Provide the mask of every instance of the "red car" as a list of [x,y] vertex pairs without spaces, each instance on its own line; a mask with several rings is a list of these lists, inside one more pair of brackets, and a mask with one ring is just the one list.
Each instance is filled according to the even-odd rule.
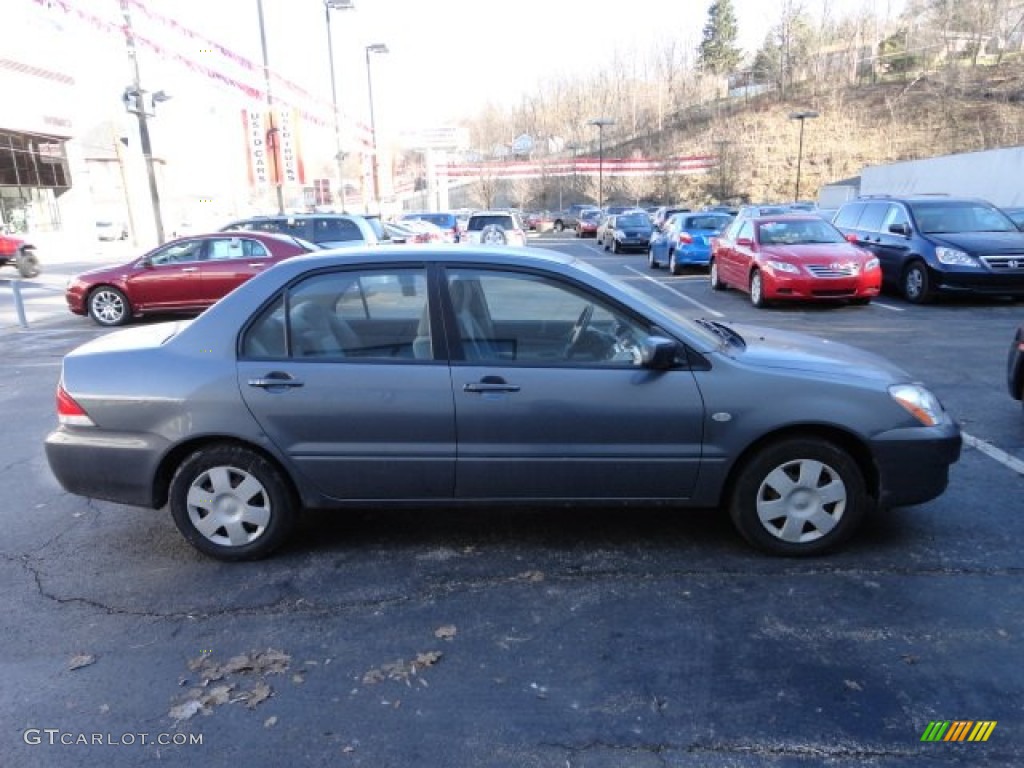
[[22,278],[34,278],[40,273],[39,263],[34,251],[34,246],[18,238],[0,232],[0,267],[9,264],[15,267]]
[[588,210],[581,211],[578,217],[575,228],[575,235],[577,238],[590,237],[596,237],[598,226],[602,212],[598,209]]
[[711,287],[716,290],[734,287],[749,293],[752,304],[759,308],[775,300],[842,300],[856,304],[866,304],[880,292],[882,276],[878,259],[871,253],[853,245],[829,222],[815,216],[780,215],[764,217],[739,217],[712,242],[710,273]]
[[273,264],[289,257],[320,250],[317,246],[292,236],[269,233],[238,231],[199,235],[173,240],[124,265],[96,269],[77,275],[66,288],[66,299],[72,313],[89,316],[101,326],[119,326],[140,315],[173,312],[198,312],[208,307],[238,286]]

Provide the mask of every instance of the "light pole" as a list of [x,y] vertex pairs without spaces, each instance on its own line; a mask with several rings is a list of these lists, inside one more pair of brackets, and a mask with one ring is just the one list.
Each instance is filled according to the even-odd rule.
[[796,173],[796,178],[794,198],[794,202],[799,201],[802,157],[804,124],[807,119],[813,119],[819,117],[819,112],[807,110],[792,112],[789,114],[789,118],[800,122],[798,153]]
[[381,43],[375,43],[365,47],[366,64],[372,145],[372,168],[373,196],[380,213],[379,172],[377,134],[375,121],[370,58],[371,54],[384,54],[389,53],[388,45]]
[[588,125],[597,127],[599,132],[599,176],[598,199],[598,207],[603,209],[603,131],[604,127],[614,125],[615,121],[609,118],[596,118],[588,121]]
[[342,147],[341,129],[337,91],[330,10],[353,10],[355,7],[352,0],[324,0],[325,15],[330,72],[330,76],[333,110],[336,151],[337,187],[341,203],[342,213],[346,212],[345,205],[345,194],[343,168],[344,153]]
[[[144,158],[154,220],[155,232],[158,244],[163,244],[165,239],[160,200],[152,153],[151,140],[148,126],[145,99],[145,92],[141,87],[140,71],[128,0],[120,0],[120,6],[124,20],[124,32],[128,53],[133,69],[133,84],[123,93],[123,100],[128,111],[134,112],[137,118],[140,140],[140,147]],[[152,94],[152,103],[155,110],[155,104],[169,98],[162,90]]]
[[726,184],[725,159],[725,148],[734,143],[730,140],[726,139],[720,139],[713,142],[718,148],[719,182],[719,203],[724,203],[725,198]]
[[271,126],[268,131],[268,145],[273,171],[272,177],[275,187],[278,210],[278,214],[284,214],[284,204],[283,189],[279,165],[278,138],[273,108],[272,81],[270,71],[262,0],[257,0],[257,5],[266,95],[266,100]]

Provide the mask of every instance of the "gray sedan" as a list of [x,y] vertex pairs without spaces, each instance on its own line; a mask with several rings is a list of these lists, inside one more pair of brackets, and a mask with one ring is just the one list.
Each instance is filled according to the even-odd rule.
[[46,440],[48,463],[62,486],[74,494],[169,511],[184,536],[202,552],[228,561],[263,557],[284,542],[303,508],[434,506],[665,504],[725,508],[744,538],[765,551],[785,555],[819,554],[847,540],[870,508],[922,503],[942,494],[961,445],[959,429],[934,396],[897,367],[858,349],[795,334],[685,319],[651,298],[579,261],[535,249],[408,247],[400,251],[358,250],[290,258],[246,283],[194,320],[121,330],[83,345],[65,357],[57,398],[59,426]]

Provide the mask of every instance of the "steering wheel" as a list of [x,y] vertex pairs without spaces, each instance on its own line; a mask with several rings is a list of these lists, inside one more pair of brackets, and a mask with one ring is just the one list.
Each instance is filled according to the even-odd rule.
[[591,321],[594,311],[594,304],[587,304],[582,311],[569,334],[566,349],[566,357],[571,359],[584,336],[585,332]]

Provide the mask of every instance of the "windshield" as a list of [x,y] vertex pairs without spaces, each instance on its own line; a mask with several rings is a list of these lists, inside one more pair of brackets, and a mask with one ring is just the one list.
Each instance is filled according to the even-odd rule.
[[682,315],[675,309],[663,303],[652,295],[640,290],[611,274],[580,260],[575,260],[572,266],[582,271],[597,277],[631,297],[643,306],[671,317],[679,324],[684,326],[691,335],[702,340],[710,347],[720,347],[723,343],[723,336],[704,327],[692,320]]
[[846,242],[844,237],[837,229],[827,222],[818,218],[813,219],[796,219],[767,221],[758,224],[758,241],[763,245],[800,245],[807,244],[840,243]]
[[594,210],[586,210],[580,213],[579,218],[583,220],[590,221],[599,218],[601,211],[596,209]]
[[928,201],[909,204],[910,208],[921,232],[926,233],[1004,232],[1017,232],[1017,228],[1007,216],[995,207],[979,202]]

